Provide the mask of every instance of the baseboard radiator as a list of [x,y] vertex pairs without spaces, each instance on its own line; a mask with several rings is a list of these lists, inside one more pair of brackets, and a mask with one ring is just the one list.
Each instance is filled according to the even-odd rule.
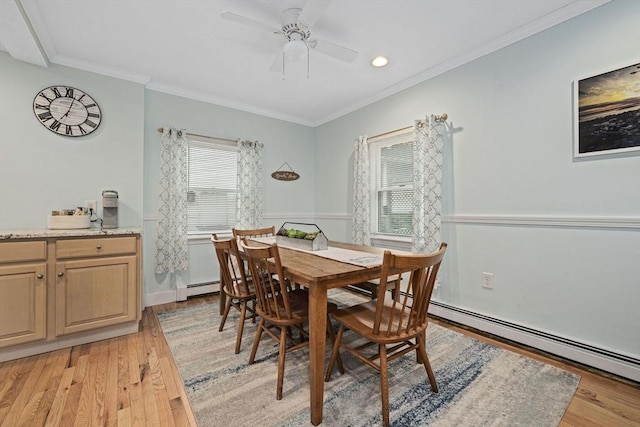
[[640,383],[640,359],[593,346],[495,318],[452,306],[432,300],[429,309],[429,313],[435,316],[479,330],[517,343],[526,345],[560,357],[602,370]]
[[191,284],[187,285],[187,292],[188,296],[193,296],[206,294],[220,291],[220,280],[208,282],[203,283]]

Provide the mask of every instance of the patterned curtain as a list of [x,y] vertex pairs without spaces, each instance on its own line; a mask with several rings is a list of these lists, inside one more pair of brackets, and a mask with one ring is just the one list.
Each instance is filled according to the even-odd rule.
[[352,243],[370,245],[370,194],[369,190],[370,186],[370,165],[368,144],[366,136],[360,136],[354,142],[354,168],[353,201],[352,232]]
[[412,252],[419,253],[429,253],[437,250],[440,244],[441,214],[441,208],[443,145],[445,133],[445,122],[432,115],[423,120],[416,121],[414,125],[414,142],[413,147],[414,169],[413,190],[414,188],[413,216]]
[[237,169],[238,177],[238,191],[237,228],[247,229],[258,228],[262,226],[263,202],[263,185],[262,160],[263,144],[256,141],[252,141],[238,140],[238,165]]
[[165,127],[161,139],[160,182],[155,265],[154,273],[171,273],[188,270],[187,221],[187,190],[188,186],[187,157],[188,142],[186,131]]

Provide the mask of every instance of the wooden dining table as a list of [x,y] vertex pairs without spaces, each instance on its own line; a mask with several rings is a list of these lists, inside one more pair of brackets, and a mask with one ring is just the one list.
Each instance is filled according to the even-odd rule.
[[[310,420],[313,425],[321,425],[323,413],[324,374],[325,363],[327,308],[328,290],[364,282],[374,279],[379,278],[382,266],[364,267],[319,256],[310,252],[298,250],[279,245],[279,250],[281,261],[285,274],[289,280],[308,289],[309,299],[309,339],[310,405]],[[384,249],[361,245],[330,241],[328,246],[381,255],[384,253]]]

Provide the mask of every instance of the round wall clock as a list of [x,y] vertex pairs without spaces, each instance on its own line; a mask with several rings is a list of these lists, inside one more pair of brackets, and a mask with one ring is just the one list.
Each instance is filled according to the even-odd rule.
[[33,103],[33,111],[40,123],[52,132],[65,136],[76,137],[89,134],[97,129],[101,121],[101,110],[93,98],[81,90],[67,86],[50,86],[40,91],[35,97]]

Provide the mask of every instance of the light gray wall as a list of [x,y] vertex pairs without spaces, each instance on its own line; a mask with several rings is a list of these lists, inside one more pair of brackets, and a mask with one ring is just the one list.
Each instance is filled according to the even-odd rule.
[[[638,229],[551,226],[548,220],[565,217],[576,223],[583,219],[633,217],[640,215],[640,158],[639,154],[575,161],[572,156],[572,80],[640,62],[640,2],[620,0],[608,4],[322,126],[316,128],[316,210],[346,216],[352,212],[352,140],[359,135],[374,135],[406,126],[428,113],[448,113],[451,136],[445,147],[443,189],[444,222],[442,234],[449,247],[442,275],[445,284],[433,294],[435,301],[636,357],[640,356],[640,233]],[[350,221],[320,220],[339,239],[351,239]],[[481,272],[495,273],[494,290],[481,289]],[[545,225],[507,225],[503,217],[513,216]],[[498,224],[482,223],[485,217],[496,220]],[[461,221],[461,215],[475,220],[471,223]]]
[[[191,133],[233,139],[258,140],[264,144],[263,159],[263,172],[265,212],[263,225],[280,227],[284,221],[296,220],[296,216],[308,219],[313,215],[315,207],[314,189],[315,161],[313,156],[314,130],[308,127],[163,93],[147,90],[145,94],[145,163],[144,208],[145,218],[144,261],[145,293],[149,298],[163,298],[163,294],[171,293],[176,287],[169,277],[153,274],[158,202],[160,133],[156,129],[166,126],[182,128]],[[191,240],[189,254],[190,272],[179,280],[188,283],[201,283],[218,279],[217,263],[210,240],[206,238],[199,240]],[[273,180],[270,175],[286,161],[301,176],[299,180],[288,182]]]
[[[84,206],[85,200],[98,200],[98,211],[101,212],[101,190],[113,189],[119,192],[119,221],[121,225],[138,227],[142,226],[144,89],[142,85],[55,65],[45,68],[13,60],[6,52],[0,52],[0,229],[46,229],[48,215],[55,210]],[[33,114],[33,99],[40,90],[51,85],[68,85],[83,90],[92,96],[101,107],[103,118],[99,128],[88,136],[73,138],[57,135],[43,127]]]

